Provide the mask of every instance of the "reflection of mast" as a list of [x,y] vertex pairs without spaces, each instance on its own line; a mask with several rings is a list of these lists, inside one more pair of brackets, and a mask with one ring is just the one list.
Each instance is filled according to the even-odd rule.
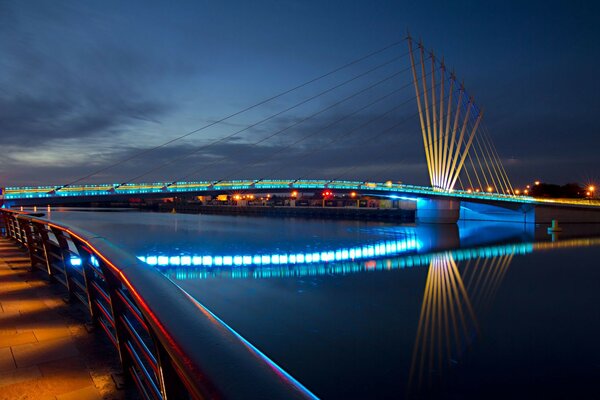
[[433,258],[430,263],[412,359],[409,378],[409,390],[414,383],[420,388],[426,375],[430,384],[434,371],[440,371],[463,351],[470,341],[472,331],[478,329],[475,314],[456,264],[451,254],[447,253]]
[[514,254],[510,254],[492,258],[479,258],[475,260],[468,260],[462,274],[466,283],[466,288],[471,297],[475,309],[480,313],[488,310],[492,302],[513,258]]
[[443,371],[460,357],[471,343],[478,332],[478,326],[475,310],[480,313],[490,305],[505,275],[513,257],[512,253],[489,258],[483,257],[467,261],[462,275],[452,253],[435,254],[430,261],[425,290],[412,357],[408,383],[409,394],[416,394],[425,382],[432,386],[434,376],[439,382]]

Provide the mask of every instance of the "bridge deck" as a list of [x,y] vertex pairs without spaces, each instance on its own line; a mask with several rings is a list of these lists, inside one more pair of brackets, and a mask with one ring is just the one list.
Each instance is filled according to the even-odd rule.
[[0,238],[0,399],[26,398],[45,399],[95,399],[108,398],[112,399],[139,398],[133,389],[117,390],[111,374],[120,372],[119,361],[111,345],[103,334],[97,331],[88,333],[84,326],[85,320],[83,311],[62,301],[59,285],[52,285],[40,279],[32,272],[29,257],[8,239]]

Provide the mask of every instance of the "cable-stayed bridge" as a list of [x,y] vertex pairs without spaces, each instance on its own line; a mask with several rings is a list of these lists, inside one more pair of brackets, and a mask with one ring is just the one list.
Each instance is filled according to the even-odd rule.
[[[416,201],[417,219],[423,222],[455,222],[458,218],[545,222],[555,218],[567,222],[600,221],[600,204],[582,200],[549,200],[517,195],[483,119],[483,111],[444,61],[409,36],[294,87],[152,147],[143,149],[64,184],[28,187],[6,187],[1,190],[5,206],[65,204],[71,202],[120,200],[132,197],[164,198],[182,195],[215,195],[225,193],[283,193],[291,191],[316,192],[330,189],[336,193],[391,197]],[[394,147],[419,131],[419,126],[430,186],[418,186],[401,183],[397,180],[381,182],[363,175],[379,167],[379,174],[398,175],[392,169],[403,169],[403,159],[384,160],[395,155]],[[87,183],[104,175],[109,170],[129,171],[132,163],[148,157],[157,157],[126,180],[109,184]],[[183,153],[165,159],[157,156],[171,145],[196,138],[201,132],[204,142],[191,144]],[[321,161],[333,155],[346,161],[343,166],[322,166]],[[374,165],[365,165],[356,153],[367,148]],[[167,171],[176,178],[145,181]],[[253,121],[241,123],[236,119],[249,114]],[[235,150],[220,154],[216,151],[228,146]],[[410,148],[409,154],[421,153],[419,148]],[[231,126],[237,127],[231,133],[225,130]],[[408,51],[398,52],[405,44]],[[242,141],[244,146],[234,146]]]

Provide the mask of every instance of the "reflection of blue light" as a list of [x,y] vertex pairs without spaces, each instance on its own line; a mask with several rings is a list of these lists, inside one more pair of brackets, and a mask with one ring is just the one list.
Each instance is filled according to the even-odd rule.
[[417,200],[418,199],[409,197],[394,195],[390,195],[389,198],[395,199],[399,199],[403,200],[412,201],[416,202]]
[[70,260],[71,265],[74,266],[81,266],[82,264],[82,260],[78,257],[71,257]]

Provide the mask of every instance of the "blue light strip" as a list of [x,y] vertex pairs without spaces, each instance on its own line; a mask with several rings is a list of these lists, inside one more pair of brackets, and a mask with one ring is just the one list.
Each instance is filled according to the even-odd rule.
[[485,257],[496,257],[508,255],[524,255],[533,252],[536,246],[533,242],[484,247],[468,249],[458,249],[450,251],[444,251],[426,254],[413,254],[395,258],[365,259],[353,261],[343,261],[331,263],[323,263],[319,262],[308,264],[284,265],[265,265],[254,267],[228,268],[170,268],[164,272],[169,278],[180,280],[217,278],[244,279],[258,279],[315,276],[324,275],[344,275],[363,272],[382,271],[425,266],[429,266],[432,260],[437,257],[451,255],[456,262]]
[[176,255],[146,254],[137,258],[151,266],[168,267],[177,267],[181,266],[192,267],[219,267],[223,266],[230,267],[277,265],[309,264],[313,263],[362,260],[397,255],[412,251],[417,251],[422,248],[421,242],[414,236],[406,239],[385,241],[353,247],[347,247],[333,250],[298,253],[247,254],[231,255],[195,255],[183,254]]

